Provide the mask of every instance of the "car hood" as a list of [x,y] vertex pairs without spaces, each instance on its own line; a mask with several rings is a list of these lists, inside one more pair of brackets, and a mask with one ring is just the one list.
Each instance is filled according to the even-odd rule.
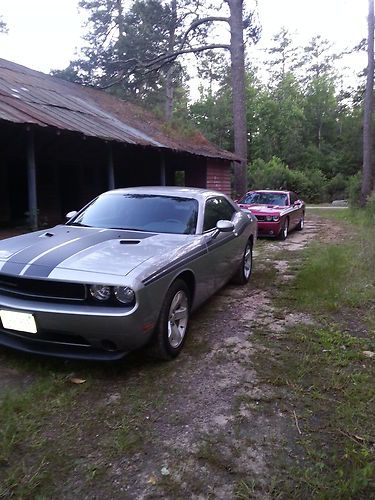
[[77,274],[85,274],[89,273],[119,276],[125,276],[149,259],[154,259],[159,255],[164,257],[171,253],[175,253],[186,246],[186,241],[192,236],[182,235],[145,233],[132,231],[88,228],[61,225],[47,231],[41,231],[0,241],[0,272],[6,274],[21,275],[27,277],[38,278],[55,277],[59,279],[74,279]]
[[283,206],[274,205],[254,204],[240,204],[240,207],[243,208],[249,209],[253,214],[262,214],[271,215],[278,214],[282,211],[288,208],[289,207]]

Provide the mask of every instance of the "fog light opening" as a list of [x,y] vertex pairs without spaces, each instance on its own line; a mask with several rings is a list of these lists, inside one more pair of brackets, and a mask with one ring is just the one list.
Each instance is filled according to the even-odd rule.
[[103,349],[110,352],[118,350],[118,349],[115,343],[109,340],[105,340],[107,339],[101,341],[101,342]]

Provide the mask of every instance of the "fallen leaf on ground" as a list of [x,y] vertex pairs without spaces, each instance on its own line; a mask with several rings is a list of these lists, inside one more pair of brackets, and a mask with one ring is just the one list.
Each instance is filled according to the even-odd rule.
[[77,377],[73,377],[69,379],[70,382],[76,384],[82,384],[86,382],[86,379],[76,378]]
[[369,351],[363,351],[362,354],[367,357],[370,358],[375,358],[375,352]]

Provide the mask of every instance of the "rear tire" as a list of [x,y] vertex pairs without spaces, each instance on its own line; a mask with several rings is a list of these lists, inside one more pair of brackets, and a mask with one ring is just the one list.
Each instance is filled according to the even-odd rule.
[[289,228],[289,221],[287,217],[284,222],[283,226],[278,236],[280,240],[284,241],[287,239]]
[[182,349],[184,344],[187,332],[190,313],[190,292],[185,282],[178,278],[170,287],[167,292],[162,306],[158,322],[149,349],[149,354],[156,358],[164,360],[170,360],[178,356]]
[[247,284],[250,278],[252,271],[252,249],[253,245],[251,239],[247,243],[242,256],[241,262],[239,268],[234,276],[233,275],[232,282],[238,285],[243,285]]

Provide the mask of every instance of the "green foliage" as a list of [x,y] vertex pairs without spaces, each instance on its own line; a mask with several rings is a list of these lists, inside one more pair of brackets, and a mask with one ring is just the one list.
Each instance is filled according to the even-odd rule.
[[[352,97],[352,93],[339,88],[339,81],[335,74],[334,63],[338,56],[334,54],[328,42],[319,36],[313,38],[303,52],[295,46],[289,33],[284,29],[274,37],[274,43],[268,50],[269,81],[267,85],[259,82],[256,68],[248,68],[246,88],[249,171],[249,187],[287,187],[300,193],[307,201],[320,202],[345,198],[352,193],[357,174],[361,167],[361,99]],[[233,148],[231,117],[231,97],[227,67],[223,64],[219,90],[202,93],[200,99],[190,106],[190,114],[197,127],[213,142],[227,149]],[[215,62],[215,82],[220,73]],[[284,166],[275,164],[276,156]]]
[[361,172],[358,172],[357,174],[350,177],[349,179],[348,186],[349,200],[350,206],[354,207],[358,207],[360,198],[361,189],[362,177]]
[[233,150],[233,138],[232,113],[232,105],[230,89],[228,85],[224,85],[216,95],[202,90],[201,99],[191,105],[189,109],[191,119],[197,128],[203,132],[208,139],[223,149]]
[[308,201],[315,201],[320,199],[326,195],[322,190],[322,185],[324,190],[325,179],[322,173],[318,170],[301,171],[297,170],[292,170],[277,157],[273,157],[269,162],[259,159],[255,160],[248,168],[249,188],[254,189],[283,189],[295,191],[304,199]]
[[327,181],[326,188],[328,194],[331,200],[336,199],[346,199],[348,195],[348,181],[341,172],[339,173]]

